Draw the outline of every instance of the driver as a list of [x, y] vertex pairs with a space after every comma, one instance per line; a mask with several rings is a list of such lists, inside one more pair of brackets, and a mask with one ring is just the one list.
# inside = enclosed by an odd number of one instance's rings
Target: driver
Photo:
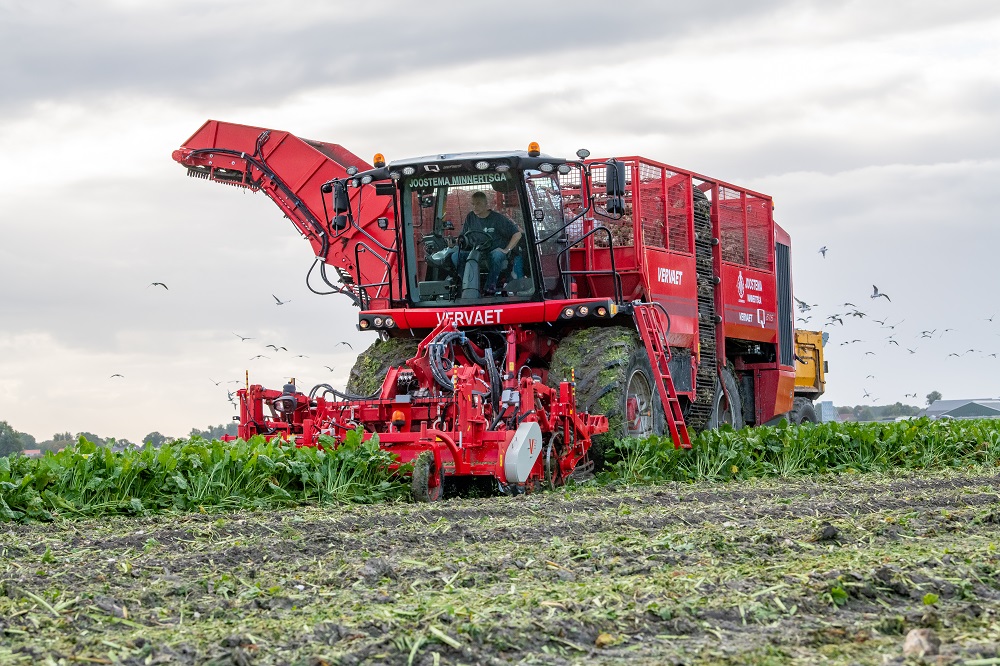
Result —
[[[461, 234], [479, 232], [491, 238], [495, 246], [489, 254], [489, 270], [485, 287], [485, 293], [496, 293], [498, 276], [507, 267], [510, 253], [521, 239], [522, 233], [509, 218], [489, 208], [486, 192], [482, 191], [474, 191], [471, 197], [472, 210], [465, 219]], [[462, 250], [452, 255], [459, 275], [463, 275], [469, 250]]]

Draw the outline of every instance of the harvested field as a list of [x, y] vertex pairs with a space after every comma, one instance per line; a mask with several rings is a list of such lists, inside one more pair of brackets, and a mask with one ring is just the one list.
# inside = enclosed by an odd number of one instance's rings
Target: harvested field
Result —
[[594, 486], [512, 498], [457, 499], [429, 505], [398, 504], [315, 508], [220, 515], [200, 514], [4, 525], [0, 595], [0, 663], [245, 664], [464, 664], [902, 663], [903, 636], [912, 628], [931, 627], [942, 640], [938, 664], [1000, 657], [1000, 499], [994, 467], [985, 473], [944, 471], [891, 477], [849, 475], [788, 481], [678, 484], [633, 488]]

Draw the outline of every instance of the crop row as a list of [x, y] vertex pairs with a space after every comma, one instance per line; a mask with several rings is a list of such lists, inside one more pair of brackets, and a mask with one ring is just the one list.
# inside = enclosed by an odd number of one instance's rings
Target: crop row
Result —
[[[0, 457], [0, 521], [48, 520], [63, 517], [178, 511], [256, 509], [317, 503], [372, 502], [405, 498], [407, 485], [390, 471], [391, 454], [379, 449], [376, 439], [362, 442], [360, 432], [354, 432], [336, 449], [328, 439], [320, 448], [298, 448], [260, 439], [227, 443], [196, 438], [119, 452], [86, 441], [40, 458]], [[606, 451], [607, 469], [598, 477], [600, 482], [649, 483], [672, 481], [722, 480], [889, 471], [893, 469], [931, 469], [991, 466], [1000, 463], [1000, 421], [931, 421], [923, 419], [892, 423], [830, 423], [821, 425], [762, 427], [737, 431], [727, 428], [697, 434], [691, 450], [676, 450], [667, 438], [627, 439], [618, 441]]]

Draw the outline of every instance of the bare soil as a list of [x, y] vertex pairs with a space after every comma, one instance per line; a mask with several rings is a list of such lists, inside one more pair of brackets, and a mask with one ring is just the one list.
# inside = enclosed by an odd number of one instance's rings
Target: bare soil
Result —
[[257, 513], [183, 515], [3, 526], [0, 535], [0, 663], [205, 664], [728, 664], [903, 663], [902, 642], [909, 629], [931, 627], [942, 640], [941, 655], [927, 658], [945, 664], [1000, 657], [1000, 512], [999, 477], [981, 472], [886, 477], [866, 476], [722, 484], [679, 484], [633, 488], [592, 486], [512, 498], [453, 499], [429, 505], [332, 506]]

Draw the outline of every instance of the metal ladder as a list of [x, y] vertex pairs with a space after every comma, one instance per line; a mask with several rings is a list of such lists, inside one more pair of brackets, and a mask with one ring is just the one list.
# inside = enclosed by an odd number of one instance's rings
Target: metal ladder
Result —
[[690, 438], [669, 368], [671, 355], [667, 341], [667, 335], [663, 328], [660, 313], [666, 318], [668, 331], [670, 319], [669, 315], [660, 303], [633, 303], [633, 313], [639, 333], [651, 362], [653, 375], [664, 410], [665, 417], [675, 448], [692, 448]]

